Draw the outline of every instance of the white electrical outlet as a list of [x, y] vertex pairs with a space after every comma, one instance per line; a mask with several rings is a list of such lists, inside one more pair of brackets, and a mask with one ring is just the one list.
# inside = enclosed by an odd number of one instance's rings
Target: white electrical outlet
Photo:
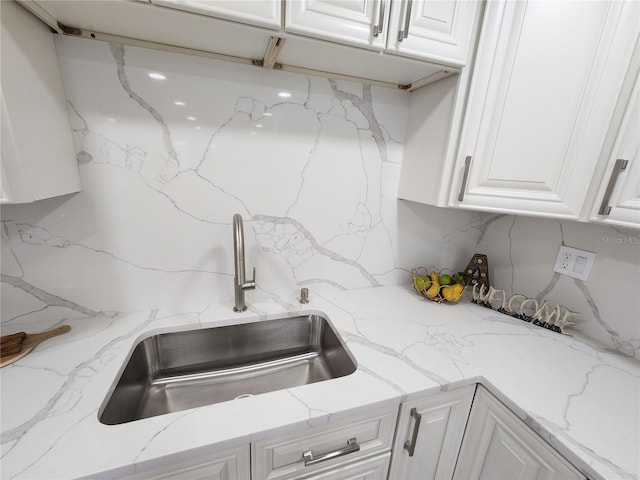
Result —
[[589, 278], [596, 257], [596, 253], [581, 250], [565, 246], [561, 246], [559, 250], [554, 269], [555, 272], [585, 281]]

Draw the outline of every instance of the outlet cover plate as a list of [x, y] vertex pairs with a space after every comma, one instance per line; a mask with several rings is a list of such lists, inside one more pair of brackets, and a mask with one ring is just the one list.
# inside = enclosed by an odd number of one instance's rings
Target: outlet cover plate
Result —
[[585, 281], [589, 278], [596, 257], [595, 253], [565, 246], [561, 246], [559, 250], [554, 269], [555, 272]]

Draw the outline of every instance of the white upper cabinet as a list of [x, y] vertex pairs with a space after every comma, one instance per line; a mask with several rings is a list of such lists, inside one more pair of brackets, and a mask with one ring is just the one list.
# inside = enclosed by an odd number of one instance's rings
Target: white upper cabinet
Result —
[[1, 1], [1, 8], [1, 119], [1, 176], [0, 203], [25, 203], [75, 192], [81, 189], [80, 180], [64, 92], [52, 35], [47, 27], [15, 2]]
[[640, 229], [640, 84], [639, 77], [640, 51], [636, 48], [633, 65], [629, 72], [628, 79], [630, 84], [631, 92], [629, 97], [622, 96], [619, 103], [623, 114], [612, 148], [608, 156], [606, 169], [596, 197], [590, 219], [591, 221], [624, 227]]
[[[210, 52], [229, 59], [236, 59], [249, 64], [251, 59], [260, 59], [264, 56], [266, 45], [274, 31], [251, 23], [248, 19], [260, 23], [269, 23], [269, 17], [262, 18], [259, 13], [269, 9], [264, 7], [250, 14], [245, 11], [256, 5], [252, 2], [225, 2], [214, 8], [219, 2], [167, 2], [165, 6], [156, 5], [150, 1], [111, 0], [107, 1], [44, 0], [19, 0], [23, 5], [61, 34], [118, 43], [157, 48], [163, 46], [171, 51], [204, 54]], [[238, 4], [236, 9], [228, 8], [229, 4]], [[257, 2], [266, 6], [269, 2]], [[200, 11], [196, 13], [193, 9], [198, 7]]]
[[143, 1], [149, 1], [155, 5], [217, 17], [263, 27], [275, 29], [280, 29], [281, 25], [281, 4], [280, 0], [244, 0], [240, 1], [236, 0], [140, 0]]
[[392, 2], [389, 33], [386, 47], [387, 51], [416, 58], [423, 58], [448, 65], [452, 65], [461, 67], [467, 64], [472, 43], [474, 18], [480, 7], [480, 2], [460, 0], [411, 0]]
[[468, 61], [475, 21], [481, 10], [481, 2], [462, 0], [444, 0], [440, 1], [420, 0], [393, 1], [389, 0], [302, 0], [286, 2], [285, 31], [320, 38], [342, 43], [434, 62], [454, 67], [463, 67]]
[[471, 209], [572, 219], [579, 219], [638, 33], [638, 2], [588, 2], [552, 1], [503, 2], [495, 35], [484, 35], [480, 41], [456, 163], [453, 186], [450, 192], [450, 205]]
[[300, 0], [286, 2], [285, 17], [285, 30], [289, 32], [377, 50], [383, 50], [385, 46], [386, 31], [389, 0], [344, 0], [340, 1], [322, 0]]
[[[123, 0], [97, 1], [55, 0], [19, 0], [30, 10], [54, 29], [67, 35], [204, 56], [299, 73], [341, 78], [401, 89], [415, 89], [455, 73], [465, 65], [474, 49], [471, 41], [477, 33], [483, 1], [455, 0], [433, 2], [377, 0]], [[403, 45], [396, 45], [400, 25], [390, 25], [389, 18], [401, 23], [400, 15], [394, 11], [414, 4], [413, 26]]]

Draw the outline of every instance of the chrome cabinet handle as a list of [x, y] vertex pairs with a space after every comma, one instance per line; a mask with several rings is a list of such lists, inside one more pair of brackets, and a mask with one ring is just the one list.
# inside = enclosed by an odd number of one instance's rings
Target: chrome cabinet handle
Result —
[[404, 24], [403, 29], [399, 31], [398, 36], [398, 41], [402, 41], [402, 40], [407, 38], [409, 33], [410, 20], [412, 7], [412, 0], [407, 0], [406, 5]]
[[413, 433], [411, 441], [405, 441], [404, 447], [409, 453], [409, 457], [413, 457], [417, 441], [417, 438], [420, 426], [421, 420], [421, 414], [417, 413], [417, 408], [411, 408], [410, 415], [415, 421]]
[[464, 196], [468, 179], [469, 170], [472, 157], [468, 155], [465, 159], [465, 166], [461, 186], [458, 197], [458, 201], [463, 201]]
[[600, 208], [598, 212], [599, 215], [609, 215], [612, 208], [609, 204], [610, 199], [620, 173], [626, 169], [628, 164], [628, 160], [621, 159], [617, 159], [614, 166], [610, 179], [605, 192], [603, 198]]
[[378, 18], [377, 22], [373, 27], [373, 37], [377, 37], [383, 32], [384, 26], [384, 20], [385, 8], [386, 0], [379, 0], [378, 7]]
[[303, 452], [303, 456], [305, 467], [329, 460], [352, 453], [358, 452], [360, 450], [360, 446], [358, 445], [355, 437], [348, 439], [347, 446], [337, 450], [319, 455], [318, 457], [314, 458], [313, 454], [310, 450]]

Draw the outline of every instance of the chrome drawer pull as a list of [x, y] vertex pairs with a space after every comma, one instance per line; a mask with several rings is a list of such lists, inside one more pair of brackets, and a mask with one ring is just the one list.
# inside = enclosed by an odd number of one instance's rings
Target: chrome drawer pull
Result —
[[398, 41], [402, 41], [404, 39], [408, 38], [410, 23], [411, 12], [412, 6], [412, 0], [407, 0], [405, 13], [404, 24], [403, 29], [399, 31], [398, 36]]
[[318, 457], [314, 458], [313, 454], [310, 450], [303, 452], [303, 456], [305, 467], [329, 460], [352, 453], [358, 452], [360, 450], [360, 446], [357, 443], [355, 437], [348, 439], [347, 446], [337, 450], [319, 455]]
[[458, 201], [463, 201], [464, 196], [468, 179], [469, 171], [472, 157], [468, 155], [465, 159], [465, 164], [462, 182], [458, 197]]
[[383, 32], [384, 26], [385, 3], [385, 0], [379, 0], [378, 7], [378, 18], [377, 22], [373, 28], [373, 37], [377, 37]]
[[421, 420], [421, 414], [418, 414], [416, 408], [412, 408], [410, 412], [410, 416], [414, 418], [415, 421], [413, 433], [411, 441], [405, 441], [404, 447], [409, 453], [409, 457], [413, 457], [415, 449]]
[[617, 159], [604, 195], [602, 203], [598, 212], [599, 215], [609, 215], [611, 211], [612, 207], [609, 205], [609, 201], [617, 181], [618, 177], [623, 170], [625, 170], [628, 164], [628, 160], [621, 159]]

